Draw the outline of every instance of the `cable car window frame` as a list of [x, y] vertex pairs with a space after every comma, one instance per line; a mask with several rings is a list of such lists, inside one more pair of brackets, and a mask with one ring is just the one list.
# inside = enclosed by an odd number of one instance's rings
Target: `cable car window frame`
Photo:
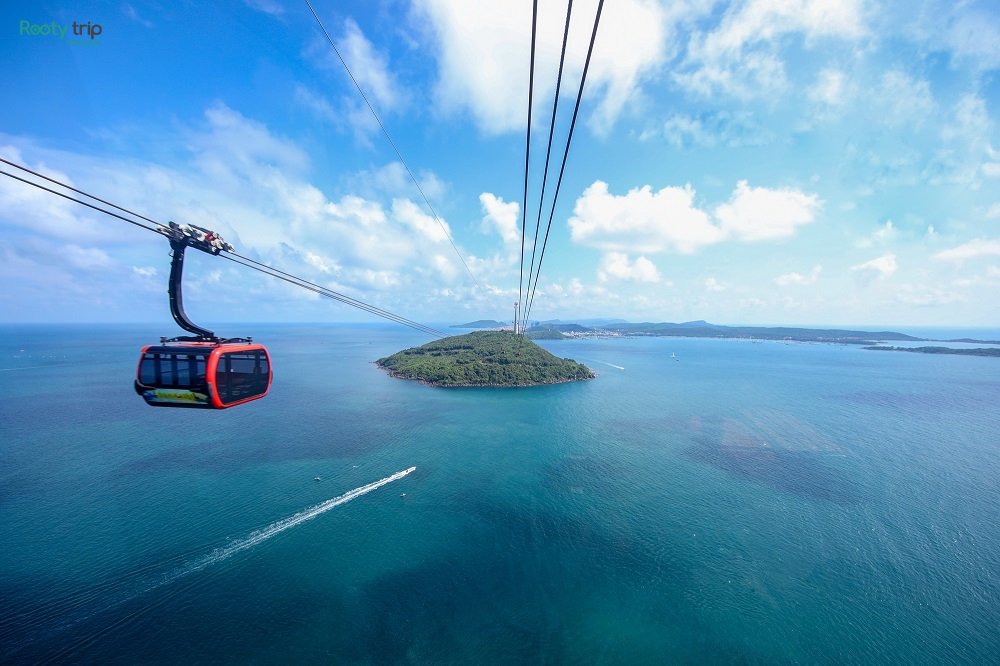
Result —
[[229, 405], [263, 396], [269, 389], [270, 375], [266, 352], [257, 348], [256, 350], [235, 350], [222, 352], [219, 357], [215, 375], [218, 398], [223, 405]]
[[[140, 381], [145, 385], [169, 388], [198, 390], [203, 392], [207, 390], [207, 369], [209, 352], [194, 351], [186, 349], [175, 351], [148, 351], [143, 354], [140, 364]], [[164, 373], [165, 365], [168, 370]]]

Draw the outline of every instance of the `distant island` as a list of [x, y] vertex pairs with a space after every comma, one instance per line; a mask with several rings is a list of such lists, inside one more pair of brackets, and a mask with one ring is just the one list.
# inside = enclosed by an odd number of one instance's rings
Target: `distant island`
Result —
[[[527, 338], [552, 340], [585, 338], [636, 337], [642, 336], [740, 339], [753, 342], [770, 341], [848, 344], [862, 346], [866, 349], [893, 350], [897, 348], [874, 345], [890, 341], [968, 343], [988, 345], [1000, 345], [999, 340], [980, 340], [968, 338], [941, 340], [917, 337], [893, 331], [865, 331], [861, 330], [793, 327], [731, 326], [714, 324], [701, 320], [678, 323], [664, 322], [651, 322], [633, 323], [618, 319], [582, 319], [577, 321], [555, 320], [533, 322], [524, 332]], [[898, 351], [917, 351], [921, 353], [952, 353], [985, 356], [997, 355], [990, 349], [955, 351], [945, 347], [918, 347], [914, 348], [899, 348]], [[509, 323], [483, 319], [454, 327], [461, 328], [511, 328]]]
[[586, 366], [570, 359], [560, 359], [525, 337], [509, 331], [479, 331], [440, 339], [418, 347], [406, 349], [376, 361], [377, 365], [385, 369], [394, 377], [417, 380], [434, 386], [451, 387], [522, 387], [567, 382], [593, 378], [595, 374]]
[[835, 342], [845, 344], [871, 344], [876, 340], [916, 341], [920, 339], [905, 334], [889, 331], [874, 332], [844, 329], [815, 329], [796, 327], [727, 326], [712, 324], [703, 320], [681, 323], [655, 323], [619, 324], [607, 327], [606, 329], [629, 335], [737, 338], [752, 338], [764, 340], [811, 342]]
[[1000, 348], [954, 348], [935, 346], [909, 347], [883, 346], [867, 346], [863, 348], [867, 350], [884, 351], [893, 351], [908, 352], [930, 354], [948, 354], [959, 355], [982, 356], [1000, 357]]
[[452, 325], [451, 328], [470, 329], [491, 329], [504, 327], [510, 325], [499, 321], [486, 319], [483, 319], [457, 325]]
[[565, 339], [568, 337], [558, 330], [550, 327], [533, 327], [526, 330], [525, 333], [526, 337], [533, 340], [543, 339], [547, 339], [551, 340], [556, 339]]
[[532, 339], [553, 339], [591, 337], [613, 337], [636, 336], [722, 338], [807, 342], [831, 342], [844, 344], [871, 345], [878, 341], [917, 341], [921, 339], [893, 331], [880, 331], [876, 332], [842, 329], [815, 329], [796, 327], [724, 326], [699, 320], [680, 323], [653, 322], [633, 323], [619, 321], [598, 326], [584, 326], [576, 323], [562, 322], [557, 323], [541, 322], [524, 331]]

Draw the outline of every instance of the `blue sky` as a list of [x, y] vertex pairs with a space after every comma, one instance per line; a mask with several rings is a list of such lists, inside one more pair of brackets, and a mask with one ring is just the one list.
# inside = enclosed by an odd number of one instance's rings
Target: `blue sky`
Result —
[[[641, 321], [929, 326], [1000, 325], [1000, 10], [994, 2], [748, 0], [741, 2], [609, 0], [605, 9], [531, 318], [609, 316]], [[476, 287], [379, 130], [303, 1], [249, 0], [244, 3], [5, 2], [0, 8], [0, 52], [4, 66], [0, 108], [0, 154], [154, 218], [215, 228], [241, 252], [416, 320], [430, 322], [507, 317], [517, 296], [531, 3], [443, 1], [315, 2], [316, 8], [477, 278]], [[3, 177], [0, 181], [0, 321], [170, 321], [164, 292], [169, 259], [165, 240]], [[187, 264], [186, 304], [195, 321], [362, 321], [370, 316], [197, 252]], [[540, 7], [528, 220], [533, 232], [566, 5], [543, 0]], [[576, 0], [553, 161], [561, 156], [597, 1]], [[97, 38], [73, 35], [72, 22], [102, 26]], [[70, 28], [64, 37], [30, 33], [52, 25]]]

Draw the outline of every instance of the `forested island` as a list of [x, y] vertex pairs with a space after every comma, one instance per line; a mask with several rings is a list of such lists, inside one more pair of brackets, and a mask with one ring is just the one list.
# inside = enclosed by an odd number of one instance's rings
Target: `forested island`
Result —
[[440, 339], [418, 347], [406, 349], [376, 361], [377, 365], [387, 370], [394, 377], [417, 380], [436, 386], [451, 387], [520, 387], [559, 383], [593, 378], [595, 374], [586, 366], [570, 359], [560, 359], [525, 337], [509, 331], [479, 331]]
[[751, 338], [761, 340], [838, 343], [843, 344], [870, 344], [877, 340], [914, 341], [921, 339], [893, 331], [867, 331], [840, 329], [818, 329], [794, 327], [724, 326], [699, 320], [676, 324], [672, 323], [626, 323], [606, 327], [605, 329], [626, 335], [731, 338]]
[[[754, 342], [770, 341], [844, 344], [862, 346], [866, 349], [885, 351], [905, 351], [928, 354], [951, 354], [1000, 357], [1000, 350], [991, 348], [961, 349], [940, 346], [900, 347], [878, 345], [885, 342], [926, 342], [967, 343], [1000, 346], [1000, 340], [982, 340], [969, 338], [951, 339], [921, 338], [894, 331], [871, 331], [827, 328], [819, 329], [798, 327], [732, 326], [713, 324], [703, 320], [689, 321], [680, 323], [662, 322], [633, 323], [618, 319], [594, 319], [575, 322], [555, 320], [532, 322], [524, 332], [526, 337], [537, 340], [550, 340], [619, 337], [680, 337], [738, 339]], [[493, 324], [511, 327], [498, 321], [485, 319], [458, 326], [484, 328]]]
[[[527, 335], [535, 339], [560, 339], [564, 338], [641, 336], [660, 337], [733, 338], [762, 340], [835, 343], [844, 344], [871, 345], [878, 341], [918, 341], [920, 338], [892, 331], [866, 331], [843, 329], [816, 329], [797, 327], [729, 326], [714, 324], [701, 320], [678, 323], [662, 322], [631, 323], [620, 320], [606, 320], [605, 323], [588, 326], [572, 322], [534, 322], [526, 331]], [[481, 320], [457, 326], [463, 328], [485, 328], [489, 325], [502, 323], [492, 320]]]
[[908, 352], [930, 354], [947, 354], [960, 355], [1000, 357], [1000, 348], [954, 348], [935, 346], [907, 347], [888, 346], [867, 346], [863, 348], [867, 350], [884, 351], [893, 351]]
[[549, 327], [533, 327], [525, 332], [526, 337], [533, 340], [543, 339], [558, 340], [567, 339], [566, 335], [559, 331]]

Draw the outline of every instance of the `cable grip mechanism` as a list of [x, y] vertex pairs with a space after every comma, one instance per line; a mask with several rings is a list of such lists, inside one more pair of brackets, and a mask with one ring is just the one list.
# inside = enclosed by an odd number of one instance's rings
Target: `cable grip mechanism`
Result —
[[222, 251], [235, 252], [235, 248], [213, 231], [193, 225], [179, 225], [171, 220], [166, 227], [162, 227], [156, 230], [168, 238], [172, 250], [171, 267], [168, 286], [168, 291], [171, 313], [176, 323], [194, 336], [182, 336], [170, 339], [170, 341], [219, 342], [223, 341], [211, 330], [198, 326], [190, 320], [184, 311], [182, 289], [183, 265], [186, 247], [192, 247], [216, 256]]

